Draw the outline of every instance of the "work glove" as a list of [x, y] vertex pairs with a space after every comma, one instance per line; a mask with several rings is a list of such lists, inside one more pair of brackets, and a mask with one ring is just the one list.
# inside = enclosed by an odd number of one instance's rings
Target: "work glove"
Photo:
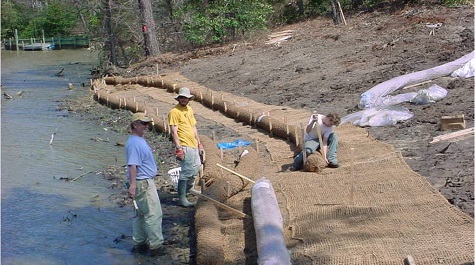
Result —
[[176, 149], [176, 159], [180, 161], [182, 161], [184, 159], [184, 155], [185, 155], [183, 150], [180, 148], [181, 149]]

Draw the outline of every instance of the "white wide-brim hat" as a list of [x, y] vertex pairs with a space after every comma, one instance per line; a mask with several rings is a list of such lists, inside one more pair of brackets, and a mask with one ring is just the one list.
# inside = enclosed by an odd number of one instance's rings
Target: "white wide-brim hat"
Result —
[[175, 99], [178, 99], [178, 97], [185, 97], [189, 99], [193, 97], [193, 95], [191, 95], [189, 88], [185, 87], [183, 87], [179, 89], [179, 91], [178, 95], [175, 96]]

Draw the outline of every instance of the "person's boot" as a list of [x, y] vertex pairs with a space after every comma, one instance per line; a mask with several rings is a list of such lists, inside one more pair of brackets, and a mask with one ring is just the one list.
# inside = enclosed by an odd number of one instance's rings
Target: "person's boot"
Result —
[[188, 201], [186, 196], [187, 194], [187, 180], [179, 180], [178, 183], [178, 190], [179, 200], [179, 204], [184, 207], [193, 207], [194, 205], [194, 204]]

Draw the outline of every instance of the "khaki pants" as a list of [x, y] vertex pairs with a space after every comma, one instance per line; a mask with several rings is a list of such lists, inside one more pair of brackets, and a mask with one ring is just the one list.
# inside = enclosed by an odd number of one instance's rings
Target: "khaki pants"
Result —
[[162, 231], [162, 211], [160, 202], [155, 184], [154, 179], [138, 180], [137, 183], [135, 200], [139, 209], [137, 212], [137, 216], [133, 219], [133, 239], [136, 244], [142, 244], [147, 243], [150, 249], [155, 249], [161, 246], [164, 241]]

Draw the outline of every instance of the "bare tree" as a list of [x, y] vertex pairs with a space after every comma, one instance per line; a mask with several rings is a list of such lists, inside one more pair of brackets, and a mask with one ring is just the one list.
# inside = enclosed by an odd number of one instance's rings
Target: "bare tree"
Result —
[[159, 45], [156, 35], [155, 23], [153, 18], [151, 0], [138, 0], [139, 9], [140, 15], [141, 13], [142, 30], [144, 38], [144, 48], [145, 56], [156, 55], [160, 54]]
[[116, 42], [115, 32], [112, 20], [113, 16], [112, 11], [112, 0], [104, 0], [105, 14], [105, 22], [108, 35], [108, 40], [110, 55], [110, 61], [113, 65], [117, 65], [117, 61]]

